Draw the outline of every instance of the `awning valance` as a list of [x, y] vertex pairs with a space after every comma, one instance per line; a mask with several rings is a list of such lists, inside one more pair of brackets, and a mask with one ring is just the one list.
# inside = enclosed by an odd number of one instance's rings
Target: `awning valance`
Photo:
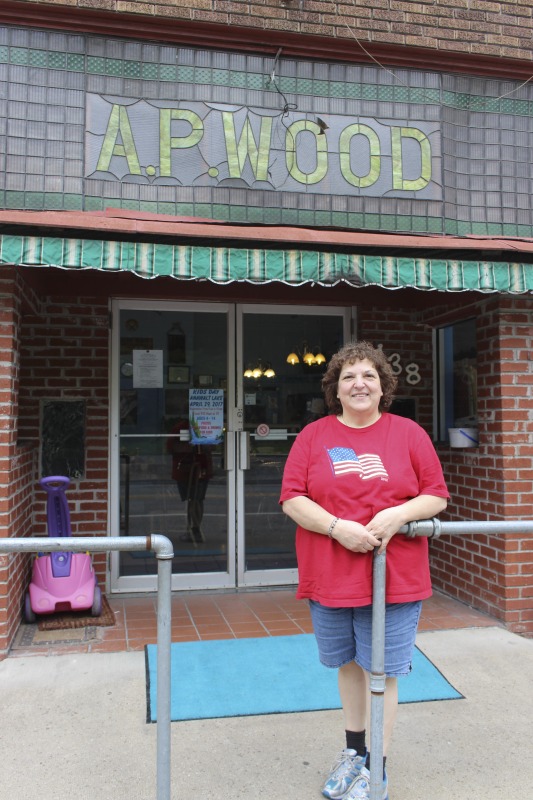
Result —
[[455, 292], [468, 290], [517, 294], [533, 292], [533, 266], [521, 263], [432, 259], [412, 257], [396, 257], [290, 249], [271, 249], [140, 242], [91, 239], [2, 235], [0, 239], [0, 264], [30, 267], [54, 267], [64, 269], [93, 269], [109, 272], [126, 271], [143, 278], [167, 276], [182, 280], [208, 280], [218, 284], [245, 282], [261, 284], [277, 281], [292, 285], [311, 283], [328, 286], [343, 282], [353, 286], [380, 286], [388, 289], [409, 288]]

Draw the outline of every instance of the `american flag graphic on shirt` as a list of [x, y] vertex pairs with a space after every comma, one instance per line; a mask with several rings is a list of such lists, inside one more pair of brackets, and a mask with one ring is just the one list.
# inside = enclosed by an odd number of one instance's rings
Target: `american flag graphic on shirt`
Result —
[[388, 474], [379, 456], [375, 454], [362, 454], [358, 456], [352, 448], [340, 447], [335, 447], [327, 450], [335, 475], [344, 475], [350, 473], [354, 473], [359, 475], [364, 480], [375, 478], [388, 479]]

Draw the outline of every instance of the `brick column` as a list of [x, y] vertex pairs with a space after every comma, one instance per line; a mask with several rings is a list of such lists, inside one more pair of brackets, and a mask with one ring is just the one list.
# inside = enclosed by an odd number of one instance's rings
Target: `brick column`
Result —
[[[32, 496], [33, 457], [31, 448], [22, 446], [17, 443], [18, 427], [19, 358], [20, 351], [19, 336], [23, 290], [21, 278], [14, 268], [1, 268], [0, 274], [0, 538], [18, 537], [27, 535], [30, 531]], [[0, 658], [5, 656], [20, 622], [21, 603], [27, 580], [28, 557], [20, 555], [0, 555]]]
[[[531, 389], [533, 333], [533, 313], [529, 298], [500, 296], [481, 301], [474, 311], [476, 316], [478, 355], [478, 408], [480, 443], [478, 448], [452, 451], [444, 446], [439, 451], [452, 498], [443, 517], [455, 520], [531, 520], [533, 516], [533, 429], [531, 421]], [[533, 637], [533, 539], [529, 536], [501, 534], [470, 537], [445, 536], [431, 544], [432, 573], [434, 586], [501, 620], [513, 632]]]

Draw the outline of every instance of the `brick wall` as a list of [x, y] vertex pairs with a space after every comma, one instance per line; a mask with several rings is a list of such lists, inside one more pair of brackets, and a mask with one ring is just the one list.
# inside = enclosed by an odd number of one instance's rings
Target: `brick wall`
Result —
[[[20, 623], [22, 604], [29, 578], [30, 560], [27, 555], [0, 555], [0, 659], [5, 656]], [[30, 536], [32, 531], [33, 491], [33, 479], [35, 468], [35, 453], [30, 447], [20, 447], [12, 459], [10, 497], [2, 500], [2, 504], [6, 503], [9, 507], [9, 523], [6, 530], [10, 532], [6, 538]], [[4, 530], [2, 525], [2, 535]]]
[[[532, 59], [533, 7], [527, 0], [439, 0], [428, 2], [421, 0], [348, 0], [338, 3], [320, 0], [208, 0], [89, 0], [46, 0], [38, 5], [102, 12], [132, 14], [153, 18], [201, 22], [271, 31], [283, 31], [292, 33], [359, 40], [363, 43], [373, 42], [426, 48], [500, 58]], [[29, 4], [35, 4], [36, 0], [24, 0]]]
[[[399, 375], [398, 395], [414, 397], [417, 403], [419, 422], [432, 434], [433, 369], [432, 328], [475, 316], [477, 321], [478, 351], [478, 411], [480, 423], [480, 447], [471, 449], [452, 449], [447, 445], [437, 445], [451, 497], [447, 511], [441, 515], [441, 520], [533, 520], [533, 426], [531, 418], [531, 377], [533, 370], [533, 311], [529, 298], [485, 297], [475, 294], [472, 301], [450, 302], [445, 311], [428, 308], [422, 311], [410, 310], [407, 302], [401, 309], [362, 305], [358, 312], [358, 336], [382, 345], [386, 352], [400, 354], [402, 371]], [[435, 587], [501, 620], [515, 632], [533, 637], [533, 538], [525, 536], [476, 534], [466, 537], [444, 535], [430, 544], [432, 580]], [[420, 383], [412, 384], [408, 380], [409, 363], [419, 365]]]
[[[81, 480], [72, 479], [67, 494], [73, 535], [106, 535], [108, 531], [108, 442], [109, 428], [108, 369], [109, 358], [108, 337], [108, 312], [106, 300], [74, 297], [57, 299], [44, 298], [39, 314], [29, 314], [24, 319], [22, 327], [20, 412], [19, 429], [21, 438], [38, 448], [40, 433], [40, 405], [42, 400], [82, 400], [86, 402], [85, 458], [85, 474]], [[34, 535], [46, 537], [46, 494], [36, 483], [34, 505]], [[105, 554], [94, 555], [94, 564], [100, 581], [105, 585]], [[35, 480], [42, 476], [39, 464], [34, 475]]]
[[399, 370], [396, 397], [409, 397], [415, 399], [417, 414], [417, 420], [432, 436], [433, 412], [433, 377], [432, 354], [432, 330], [418, 323], [418, 314], [407, 307], [401, 308], [367, 307], [363, 303], [358, 310], [358, 337], [369, 340], [376, 345], [381, 344], [388, 356], [395, 354], [399, 357], [394, 360], [395, 371]]
[[[23, 291], [21, 277], [11, 270], [0, 269], [0, 496], [0, 538], [25, 537], [31, 532], [32, 505], [32, 480], [34, 457], [31, 447], [18, 443], [18, 402], [20, 373], [19, 362], [21, 311]], [[9, 554], [0, 556], [0, 658], [4, 656], [19, 624], [20, 619], [21, 601], [27, 581], [28, 569], [28, 558], [22, 555]]]
[[[533, 427], [531, 417], [531, 388], [533, 333], [533, 312], [529, 298], [502, 297], [480, 301], [477, 314], [478, 348], [478, 403], [480, 447], [470, 450], [440, 448], [439, 452], [452, 498], [443, 519], [461, 520], [478, 519], [493, 520], [518, 519], [529, 520], [533, 518]], [[533, 636], [533, 537], [476, 535], [466, 538], [445, 536], [431, 544], [431, 560], [434, 585], [448, 593], [502, 620], [514, 632]]]

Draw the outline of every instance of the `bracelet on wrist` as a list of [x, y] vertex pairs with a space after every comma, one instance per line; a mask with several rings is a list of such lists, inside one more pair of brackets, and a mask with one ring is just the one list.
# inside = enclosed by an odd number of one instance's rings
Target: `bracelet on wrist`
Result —
[[340, 518], [339, 517], [335, 517], [330, 524], [327, 533], [330, 539], [333, 539], [332, 534], [334, 529]]

